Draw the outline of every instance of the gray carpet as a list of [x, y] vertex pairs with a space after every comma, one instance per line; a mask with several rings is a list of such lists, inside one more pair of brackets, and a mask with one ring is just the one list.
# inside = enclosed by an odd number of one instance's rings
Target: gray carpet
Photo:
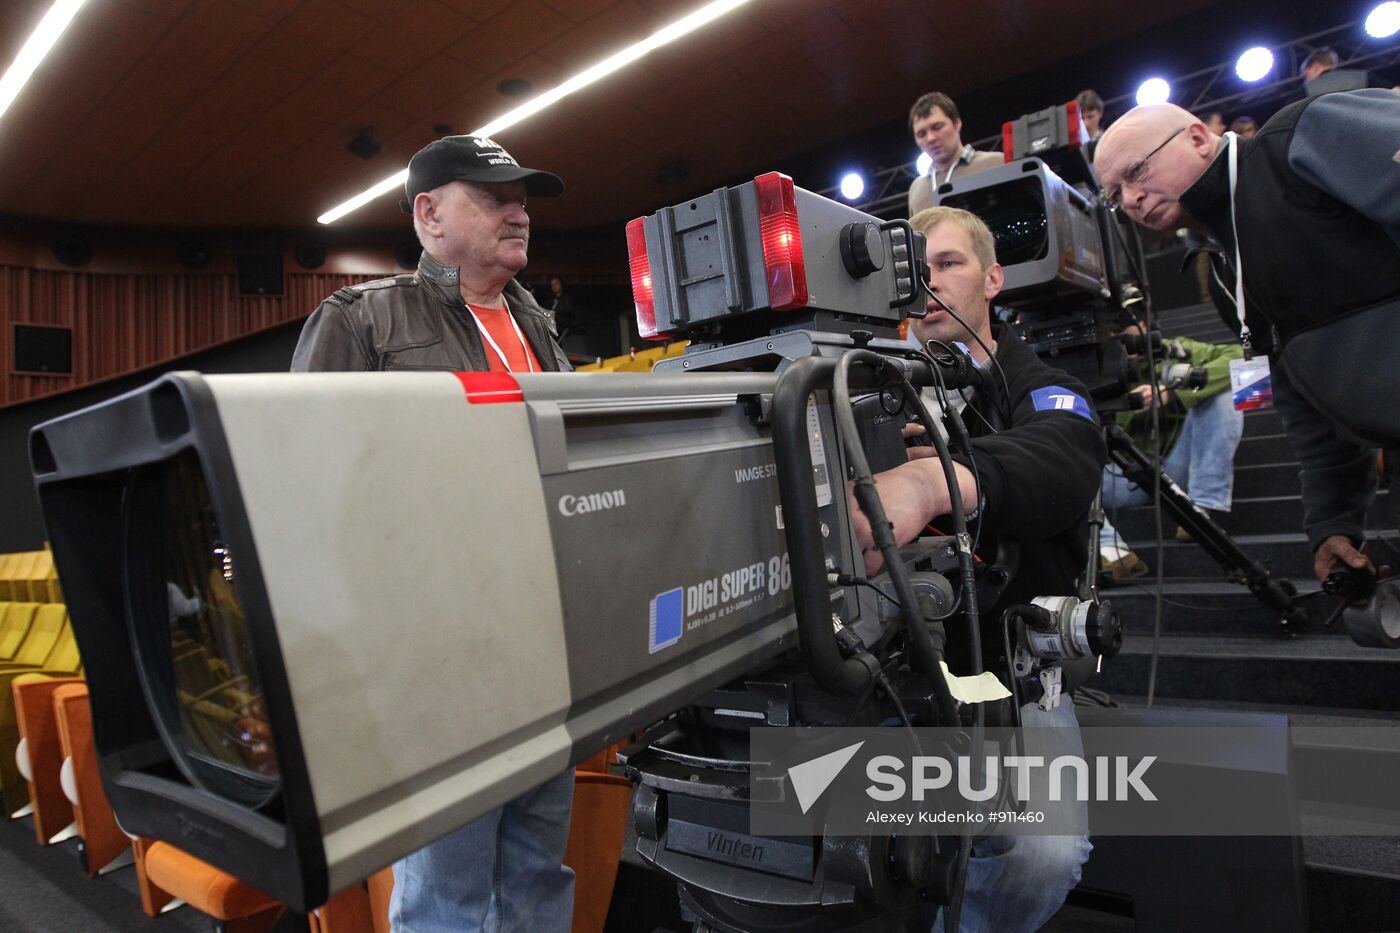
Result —
[[129, 866], [90, 880], [80, 867], [77, 838], [41, 849], [36, 843], [31, 820], [24, 818], [0, 823], [0, 876], [3, 880], [4, 896], [0, 898], [0, 930], [16, 933], [52, 933], [56, 931], [83, 931], [87, 933], [117, 933], [121, 931], [146, 931], [150, 933], [182, 933], [186, 931], [209, 932], [211, 919], [185, 906], [153, 920], [142, 912], [133, 869]]

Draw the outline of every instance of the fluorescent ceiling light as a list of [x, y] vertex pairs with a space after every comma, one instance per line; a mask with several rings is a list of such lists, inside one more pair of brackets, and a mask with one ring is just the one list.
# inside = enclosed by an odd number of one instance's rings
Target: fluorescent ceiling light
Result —
[[[678, 39], [748, 2], [748, 0], [714, 0], [703, 7], [579, 73], [468, 134], [476, 136], [493, 136], [635, 61], [652, 51]], [[318, 223], [329, 224], [395, 188], [401, 188], [407, 179], [406, 168], [317, 217]]]
[[87, 0], [56, 0], [22, 48], [15, 60], [0, 80], [0, 117], [5, 113], [78, 12], [85, 4]]

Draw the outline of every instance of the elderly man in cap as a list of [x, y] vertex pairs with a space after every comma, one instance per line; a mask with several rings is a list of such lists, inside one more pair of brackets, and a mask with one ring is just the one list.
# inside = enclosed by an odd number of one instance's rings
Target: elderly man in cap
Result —
[[1247, 359], [1256, 368], [1268, 354], [1275, 400], [1301, 467], [1306, 530], [1315, 555], [1314, 572], [1321, 580], [1343, 563], [1360, 569], [1369, 563], [1357, 549], [1363, 539], [1364, 517], [1374, 485], [1374, 459], [1367, 447], [1400, 448], [1400, 379], [1394, 358], [1400, 327], [1400, 94], [1382, 90], [1361, 90], [1313, 97], [1284, 107], [1248, 141], [1229, 133], [1222, 140], [1186, 111], [1169, 104], [1138, 106], [1109, 128], [1099, 143], [1095, 163], [1108, 203], [1150, 228], [1165, 231], [1185, 226], [1210, 234], [1223, 247], [1216, 271], [1230, 300], [1223, 314], [1240, 335]]
[[[526, 196], [558, 196], [563, 182], [553, 174], [521, 167], [503, 148], [487, 138], [456, 136], [437, 140], [411, 159], [404, 203], [423, 248], [417, 272], [346, 287], [326, 299], [308, 319], [293, 356], [292, 371], [556, 371], [570, 368], [554, 337], [552, 318], [513, 277], [527, 264], [529, 229]], [[562, 862], [569, 832], [573, 786], [570, 770], [397, 862], [390, 916], [395, 931], [567, 931], [571, 926], [574, 875]]]

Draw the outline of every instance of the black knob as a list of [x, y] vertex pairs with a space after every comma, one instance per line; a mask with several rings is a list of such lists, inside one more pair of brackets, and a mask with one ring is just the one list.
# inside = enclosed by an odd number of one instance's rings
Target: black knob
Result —
[[1105, 658], [1111, 658], [1119, 652], [1122, 644], [1122, 632], [1121, 621], [1109, 601], [1105, 600], [1096, 606], [1091, 606], [1086, 619], [1087, 638], [1091, 650], [1095, 655]]
[[862, 278], [883, 268], [885, 260], [883, 245], [878, 225], [872, 222], [852, 222], [843, 228], [840, 235], [840, 249], [843, 261], [848, 273], [854, 278]]

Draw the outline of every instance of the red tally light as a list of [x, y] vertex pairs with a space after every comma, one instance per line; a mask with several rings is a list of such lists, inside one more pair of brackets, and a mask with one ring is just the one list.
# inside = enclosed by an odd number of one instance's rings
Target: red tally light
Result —
[[1008, 163], [1013, 161], [1014, 144], [1014, 120], [1003, 123], [1002, 136], [1004, 163]]
[[626, 234], [631, 280], [638, 327], [640, 336], [649, 340], [668, 339], [663, 335], [658, 335], [655, 313], [653, 285], [645, 238], [644, 217], [639, 217], [626, 224]]
[[774, 310], [787, 310], [805, 306], [809, 300], [800, 228], [795, 202], [794, 184], [792, 178], [777, 172], [771, 172], [754, 179], [759, 211], [759, 227], [768, 291], [769, 307]]
[[1080, 148], [1083, 142], [1087, 137], [1087, 130], [1082, 123], [1082, 119], [1077, 101], [1071, 101], [1066, 104], [1066, 112], [1067, 132], [1069, 140], [1069, 146], [1073, 148]]

